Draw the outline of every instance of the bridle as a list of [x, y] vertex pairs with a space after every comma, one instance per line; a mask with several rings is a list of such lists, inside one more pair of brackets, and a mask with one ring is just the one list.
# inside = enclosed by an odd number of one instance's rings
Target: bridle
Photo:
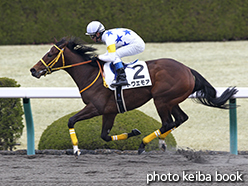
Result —
[[[58, 46], [54, 45], [59, 51], [58, 55], [49, 63], [47, 65], [43, 59], [40, 59], [40, 60], [46, 68], [46, 73], [43, 75], [46, 76], [47, 74], [51, 74], [52, 72], [57, 70], [69, 68], [85, 64], [91, 63], [93, 61], [91, 60], [90, 60], [74, 64], [70, 65], [65, 65], [65, 61], [63, 52], [64, 52], [65, 47], [61, 49]], [[108, 87], [108, 86], [105, 81], [105, 79], [103, 75], [102, 68], [98, 60], [95, 61], [97, 62], [99, 69], [99, 71], [96, 77], [91, 84], [84, 88], [85, 89], [80, 90], [80, 93], [84, 92], [86, 90], [92, 86], [96, 81], [99, 77], [101, 73], [103, 80], [103, 84], [107, 89]], [[54, 68], [53, 67], [58, 61], [60, 58], [61, 56], [62, 58], [62, 62], [63, 66]]]
[[[65, 63], [64, 56], [63, 51], [64, 53], [64, 48], [60, 49], [58, 46], [54, 45], [54, 47], [56, 47], [59, 51], [58, 55], [48, 64], [47, 65], [43, 59], [40, 59], [40, 60], [46, 68], [47, 70], [45, 76], [48, 74], [50, 74], [53, 72], [51, 71], [59, 70], [65, 68], [66, 68]], [[52, 68], [58, 61], [61, 56], [62, 56], [62, 58], [63, 66], [61, 67], [56, 68]]]
[[[46, 67], [47, 71], [45, 75], [50, 74], [51, 74], [53, 70], [54, 71], [67, 68], [73, 67], [85, 64], [92, 62], [92, 60], [87, 61], [74, 64], [70, 65], [65, 65], [65, 61], [63, 52], [64, 52], [65, 47], [61, 49], [58, 46], [54, 45], [54, 47], [56, 47], [59, 51], [58, 55], [49, 63], [47, 65], [43, 59], [40, 59], [40, 60], [43, 64]], [[63, 66], [54, 68], [52, 68], [58, 61], [61, 56], [62, 56], [62, 62]], [[98, 60], [97, 63], [99, 63]]]

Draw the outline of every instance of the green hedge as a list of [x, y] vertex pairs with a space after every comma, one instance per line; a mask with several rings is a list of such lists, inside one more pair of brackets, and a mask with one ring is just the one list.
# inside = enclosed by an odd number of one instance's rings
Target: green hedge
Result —
[[[0, 150], [14, 150], [18, 139], [21, 137], [23, 130], [24, 126], [22, 121], [23, 119], [22, 117], [24, 113], [22, 109], [21, 100], [20, 98], [0, 98]], [[13, 79], [7, 78], [3, 77], [5, 78], [0, 78], [0, 87], [20, 87], [20, 85]]]
[[86, 41], [91, 42], [89, 38], [84, 35], [87, 24], [93, 20], [100, 20], [107, 28], [122, 27], [130, 28], [134, 30], [147, 42], [190, 41], [214, 41], [244, 39], [248, 39], [248, 0], [190, 0], [192, 1], [184, 0], [180, 1], [176, 0], [157, 0], [153, 1], [149, 0], [93, 0], [76, 1], [74, 0], [62, 0], [58, 1], [48, 0], [34, 0], [30, 1], [8, 0], [0, 0], [0, 7], [1, 16], [0, 27], [0, 45], [15, 44], [49, 43], [53, 41], [54, 35], [58, 40], [64, 36], [75, 36], [80, 37]]
[[[79, 141], [79, 148], [82, 149], [94, 150], [95, 149], [108, 149], [131, 150], [137, 150], [143, 138], [157, 129], [161, 128], [161, 124], [154, 119], [137, 110], [133, 110], [122, 114], [117, 115], [114, 125], [109, 135], [114, 135], [131, 132], [135, 128], [139, 129], [142, 134], [138, 136], [133, 137], [126, 140], [106, 142], [101, 139], [102, 118], [101, 116], [95, 117], [91, 119], [78, 122], [75, 126], [75, 130]], [[52, 123], [43, 133], [40, 139], [38, 146], [38, 150], [51, 149], [56, 149], [60, 150], [67, 149], [71, 149], [72, 145], [71, 140], [69, 134], [69, 130], [67, 126], [68, 119], [76, 113], [76, 112], [65, 116]], [[175, 147], [176, 147], [176, 142], [172, 134], [169, 134], [165, 140], [169, 149]], [[147, 145], [147, 151], [152, 150], [158, 149], [158, 139], [156, 139]]]

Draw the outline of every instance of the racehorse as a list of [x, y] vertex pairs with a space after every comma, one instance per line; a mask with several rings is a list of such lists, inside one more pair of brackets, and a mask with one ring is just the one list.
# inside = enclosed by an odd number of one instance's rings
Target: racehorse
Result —
[[[175, 60], [165, 58], [154, 60], [146, 61], [150, 75], [152, 84], [151, 86], [123, 90], [123, 94], [125, 101], [127, 111], [134, 109], [141, 106], [151, 99], [153, 99], [156, 108], [162, 122], [162, 127], [143, 138], [138, 150], [139, 154], [143, 153], [147, 144], [158, 136], [162, 141], [173, 130], [178, 127], [189, 118], [178, 105], [194, 93], [197, 101], [207, 106], [226, 109], [230, 107], [226, 103], [238, 90], [234, 87], [228, 88], [222, 93], [220, 97], [217, 97], [215, 88], [201, 75], [196, 71]], [[103, 62], [99, 60], [92, 60], [96, 50], [95, 48], [85, 45], [79, 38], [73, 37], [65, 37], [58, 41], [55, 40], [55, 44], [51, 48], [30, 70], [32, 75], [37, 78], [44, 76], [58, 70], [63, 69], [68, 73], [75, 82], [81, 95], [83, 101], [86, 105], [83, 109], [69, 119], [68, 124], [71, 139], [73, 147], [73, 152], [77, 158], [80, 154], [80, 149], [78, 149], [78, 140], [74, 128], [75, 123], [81, 120], [85, 120], [102, 114], [102, 125], [101, 138], [108, 142], [112, 140], [124, 140], [130, 137], [141, 134], [139, 130], [135, 129], [129, 133], [125, 133], [113, 136], [110, 136], [109, 133], [113, 126], [114, 120], [118, 112], [118, 110], [113, 91], [104, 86], [104, 77], [102, 73], [102, 68]]]

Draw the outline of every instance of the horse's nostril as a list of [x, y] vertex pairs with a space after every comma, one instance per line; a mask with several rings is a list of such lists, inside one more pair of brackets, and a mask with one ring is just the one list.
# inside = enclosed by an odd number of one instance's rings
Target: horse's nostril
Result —
[[30, 71], [33, 76], [35, 76], [36, 72], [37, 71], [33, 68], [31, 68]]
[[36, 70], [33, 68], [31, 68], [30, 71], [31, 73], [35, 73]]

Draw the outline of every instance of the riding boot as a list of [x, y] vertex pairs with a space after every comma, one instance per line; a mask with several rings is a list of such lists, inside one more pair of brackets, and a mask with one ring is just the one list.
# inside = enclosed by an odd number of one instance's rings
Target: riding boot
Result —
[[123, 66], [122, 63], [122, 62], [115, 64], [116, 71], [117, 73], [116, 82], [112, 83], [111, 86], [112, 87], [122, 86], [129, 85], [127, 80], [126, 77], [125, 71]]

